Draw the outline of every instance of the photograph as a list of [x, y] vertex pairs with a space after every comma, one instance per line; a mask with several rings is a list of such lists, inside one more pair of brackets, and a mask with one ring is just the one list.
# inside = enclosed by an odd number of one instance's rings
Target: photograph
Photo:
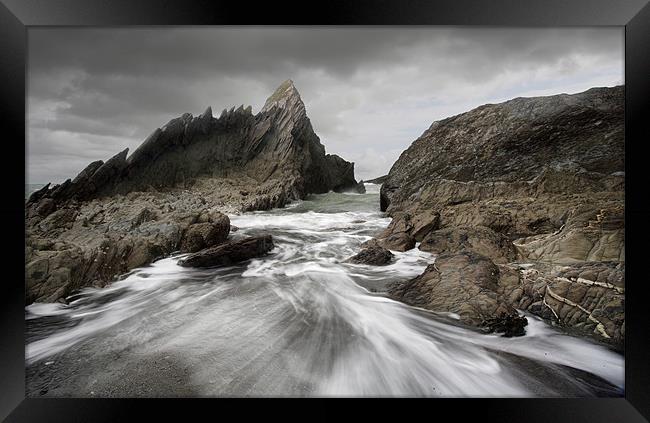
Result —
[[626, 153], [625, 26], [514, 27], [496, 26], [213, 26], [145, 27], [34, 27], [27, 30], [24, 217], [25, 227], [25, 398], [280, 397], [570, 398], [625, 397], [625, 214]]

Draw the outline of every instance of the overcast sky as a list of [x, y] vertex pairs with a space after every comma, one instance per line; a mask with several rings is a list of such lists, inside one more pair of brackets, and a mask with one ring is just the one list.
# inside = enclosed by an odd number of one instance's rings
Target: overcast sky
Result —
[[256, 114], [274, 89], [287, 78], [293, 80], [306, 105], [307, 113], [327, 152], [355, 162], [356, 179], [367, 179], [387, 173], [395, 159], [434, 121], [466, 111], [483, 104], [499, 102], [516, 97], [580, 92], [595, 86], [612, 86], [624, 83], [624, 47], [623, 28], [575, 28], [553, 29], [445, 27], [431, 28], [233, 28], [191, 28], [95, 29], [30, 28], [28, 74], [28, 135], [27, 178], [29, 183], [61, 182], [74, 176], [92, 160], [107, 159], [128, 146], [132, 151], [156, 128], [187, 111], [197, 116], [211, 105], [215, 115], [232, 106], [251, 105]]

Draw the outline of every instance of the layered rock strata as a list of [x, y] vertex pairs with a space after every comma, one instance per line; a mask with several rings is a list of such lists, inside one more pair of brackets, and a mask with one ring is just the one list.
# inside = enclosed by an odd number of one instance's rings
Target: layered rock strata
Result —
[[624, 339], [624, 87], [610, 88], [595, 88], [579, 94], [516, 99], [499, 104], [488, 104], [463, 114], [436, 122], [400, 156], [381, 187], [380, 207], [394, 218], [389, 227], [369, 243], [399, 250], [407, 249], [419, 242], [419, 248], [437, 256], [436, 265], [414, 280], [394, 285], [389, 292], [396, 298], [434, 310], [459, 313], [463, 322], [480, 327], [489, 327], [487, 319], [497, 314], [511, 320], [522, 309], [575, 333], [593, 337], [622, 350]]

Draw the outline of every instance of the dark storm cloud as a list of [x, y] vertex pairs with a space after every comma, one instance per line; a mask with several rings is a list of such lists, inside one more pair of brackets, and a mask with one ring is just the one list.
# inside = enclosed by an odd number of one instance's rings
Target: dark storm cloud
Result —
[[125, 147], [135, 148], [152, 130], [184, 112], [200, 113], [210, 104], [217, 115], [221, 109], [248, 103], [257, 111], [274, 88], [287, 78], [293, 79], [306, 104], [313, 125], [328, 150], [356, 162], [357, 175], [365, 179], [387, 172], [393, 161], [432, 121], [479, 105], [519, 96], [581, 91], [595, 85], [613, 85], [623, 83], [623, 31], [618, 28], [512, 29], [482, 28], [245, 28], [29, 29], [28, 178], [33, 182], [59, 181], [72, 176], [91, 160], [108, 158]]

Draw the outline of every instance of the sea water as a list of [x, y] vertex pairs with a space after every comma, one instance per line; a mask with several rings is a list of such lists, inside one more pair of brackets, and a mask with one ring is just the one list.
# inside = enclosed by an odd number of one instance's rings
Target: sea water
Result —
[[266, 256], [226, 268], [194, 269], [177, 266], [179, 254], [133, 271], [104, 289], [86, 288], [69, 298], [69, 304], [31, 304], [26, 311], [28, 329], [26, 351], [28, 396], [434, 396], [452, 397], [621, 396], [624, 392], [624, 356], [592, 341], [569, 336], [529, 314], [526, 336], [511, 338], [481, 333], [458, 323], [457, 316], [418, 309], [392, 300], [384, 294], [387, 284], [418, 276], [436, 257], [415, 249], [401, 253], [387, 267], [345, 263], [346, 259], [358, 252], [361, 244], [386, 227], [391, 219], [379, 211], [378, 185], [366, 184], [367, 194], [330, 193], [312, 196], [281, 209], [230, 216], [231, 224], [240, 227], [235, 236], [272, 234], [275, 248]]

